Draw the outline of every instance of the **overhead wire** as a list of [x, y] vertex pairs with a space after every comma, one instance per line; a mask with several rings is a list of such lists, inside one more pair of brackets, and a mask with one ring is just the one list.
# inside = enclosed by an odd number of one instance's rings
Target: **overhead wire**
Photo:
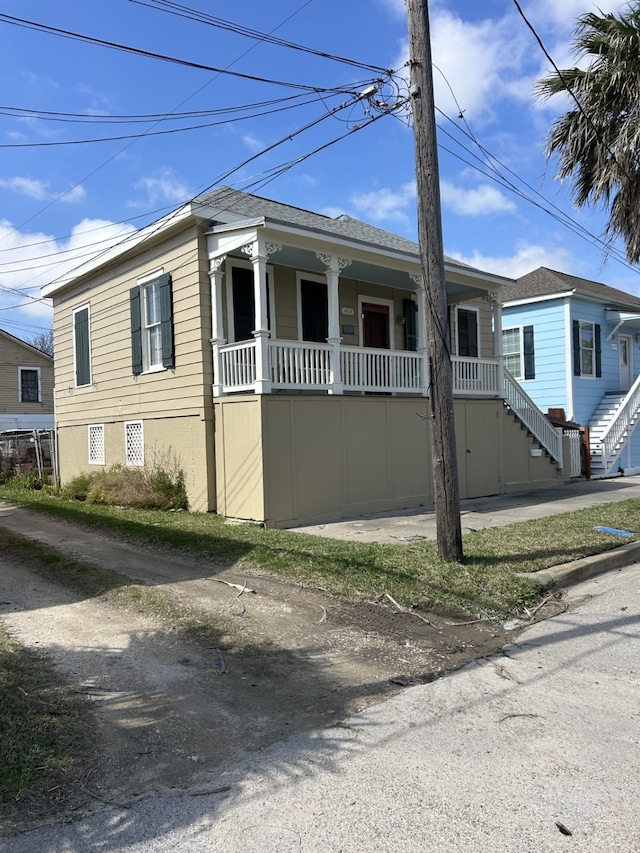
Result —
[[333, 61], [382, 74], [387, 73], [387, 69], [380, 66], [333, 54], [290, 41], [217, 17], [169, 0], [129, 0], [129, 2], [161, 11], [186, 19], [191, 20], [266, 43], [281, 47], [284, 47]]
[[0, 12], [0, 22], [53, 35], [134, 55], [154, 59], [189, 68], [211, 72], [247, 81], [263, 83], [308, 92], [320, 92], [349, 94], [354, 88], [363, 87], [370, 81], [366, 80], [351, 84], [347, 87], [325, 87], [301, 83], [293, 81], [286, 81], [233, 71], [228, 68], [217, 67], [143, 49], [95, 37], [5, 14]]

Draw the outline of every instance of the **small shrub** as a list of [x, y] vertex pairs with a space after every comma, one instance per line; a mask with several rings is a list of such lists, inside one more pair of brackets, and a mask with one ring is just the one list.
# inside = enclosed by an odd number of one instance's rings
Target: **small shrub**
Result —
[[72, 479], [62, 487], [61, 492], [62, 496], [69, 499], [81, 501], [85, 501], [92, 483], [93, 475], [87, 472], [83, 472]]
[[[161, 458], [156, 456], [149, 465], [140, 468], [115, 465], [104, 471], [80, 474], [64, 486], [63, 495], [71, 499], [84, 500], [89, 504], [101, 504], [122, 506], [135, 508], [168, 510], [188, 509], [188, 504], [183, 473], [173, 458], [166, 454]], [[169, 463], [166, 467], [162, 467], [161, 462]]]

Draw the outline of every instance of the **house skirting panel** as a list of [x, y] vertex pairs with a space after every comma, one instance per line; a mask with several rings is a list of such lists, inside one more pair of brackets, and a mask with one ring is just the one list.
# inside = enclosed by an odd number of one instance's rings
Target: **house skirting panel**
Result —
[[[270, 526], [282, 527], [327, 521], [361, 514], [434, 504], [431, 459], [429, 401], [421, 398], [376, 396], [278, 395], [225, 397], [215, 401], [217, 511], [226, 516], [260, 521]], [[531, 455], [537, 446], [497, 399], [463, 399], [455, 402], [455, 412], [460, 493], [462, 499], [546, 486], [564, 479], [547, 456]]]

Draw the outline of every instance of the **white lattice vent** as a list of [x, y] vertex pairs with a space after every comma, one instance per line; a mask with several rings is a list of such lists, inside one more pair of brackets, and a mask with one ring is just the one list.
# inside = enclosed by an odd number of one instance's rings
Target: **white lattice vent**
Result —
[[126, 464], [130, 466], [144, 466], [144, 460], [143, 421], [125, 422], [126, 461]]
[[89, 432], [88, 436], [89, 446], [89, 464], [96, 465], [105, 465], [105, 440], [104, 425], [100, 424], [89, 425]]

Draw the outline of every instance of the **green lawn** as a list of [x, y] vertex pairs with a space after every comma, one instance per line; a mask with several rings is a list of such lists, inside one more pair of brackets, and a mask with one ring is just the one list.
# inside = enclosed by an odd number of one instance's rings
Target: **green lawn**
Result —
[[532, 572], [613, 548], [628, 540], [595, 531], [595, 526], [602, 525], [630, 530], [636, 539], [640, 533], [640, 502], [632, 500], [466, 534], [463, 539], [465, 559], [462, 565], [445, 563], [439, 559], [434, 541], [418, 541], [407, 544], [381, 545], [335, 540], [289, 531], [266, 529], [254, 524], [231, 524], [212, 514], [125, 509], [85, 504], [48, 494], [4, 485], [0, 487], [0, 498], [72, 521], [109, 530], [125, 536], [202, 555], [238, 569], [253, 566], [345, 594], [360, 593], [372, 598], [388, 593], [402, 603], [428, 607], [433, 604], [457, 608], [467, 613], [501, 618], [518, 612], [540, 598], [539, 586], [518, 576], [519, 572]]

